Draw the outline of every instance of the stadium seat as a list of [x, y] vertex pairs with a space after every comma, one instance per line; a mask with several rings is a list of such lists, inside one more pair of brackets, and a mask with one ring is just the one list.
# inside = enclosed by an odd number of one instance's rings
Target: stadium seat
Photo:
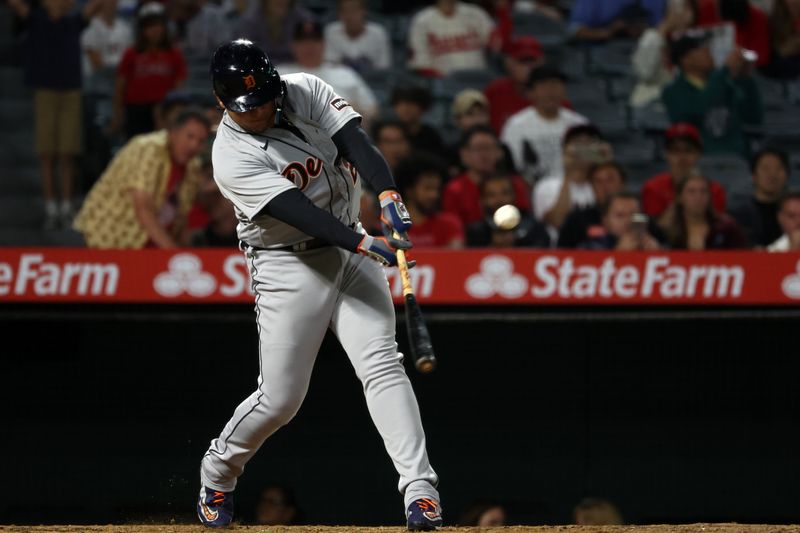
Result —
[[25, 84], [24, 77], [24, 69], [19, 67], [8, 66], [0, 67], [0, 99], [25, 98], [30, 97], [31, 91]]
[[598, 127], [606, 138], [613, 139], [627, 140], [631, 136], [626, 117], [625, 105], [617, 103], [608, 103], [602, 102], [597, 105], [580, 107], [580, 112], [589, 119], [591, 123]]
[[603, 106], [607, 103], [604, 86], [602, 80], [592, 79], [586, 79], [576, 83], [567, 83], [566, 89], [568, 99], [577, 112], [582, 113], [594, 107]]
[[749, 165], [747, 161], [738, 155], [716, 154], [707, 154], [702, 157], [698, 163], [698, 167], [703, 175], [722, 184], [729, 193], [730, 193], [750, 190], [752, 180]]
[[455, 71], [444, 77], [436, 80], [433, 84], [433, 89], [436, 96], [444, 98], [452, 98], [463, 90], [468, 89], [475, 89], [481, 91], [492, 81], [498, 76], [497, 73], [483, 69], [465, 70]]

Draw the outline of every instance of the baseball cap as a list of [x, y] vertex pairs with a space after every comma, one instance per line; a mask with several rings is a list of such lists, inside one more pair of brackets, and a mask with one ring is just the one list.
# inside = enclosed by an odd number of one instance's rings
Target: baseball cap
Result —
[[453, 116], [456, 117], [462, 116], [472, 109], [475, 105], [479, 105], [488, 109], [489, 103], [487, 99], [483, 93], [474, 89], [465, 89], [456, 95], [453, 102], [451, 110]]
[[529, 36], [515, 37], [506, 47], [506, 54], [511, 57], [519, 61], [522, 61], [528, 59], [538, 59], [545, 56], [540, 43], [535, 37]]
[[162, 17], [165, 16], [165, 10], [164, 6], [160, 3], [156, 2], [147, 2], [140, 8], [137, 16], [139, 20], [150, 18]]
[[705, 45], [711, 37], [710, 33], [702, 29], [694, 28], [688, 30], [670, 42], [670, 59], [674, 65], [679, 65], [683, 57], [690, 52]]
[[672, 125], [665, 133], [666, 145], [667, 147], [675, 141], [680, 140], [686, 141], [694, 145], [699, 149], [702, 149], [702, 140], [700, 132], [694, 125], [684, 122], [680, 122]]
[[304, 20], [296, 24], [293, 34], [293, 40], [297, 41], [304, 40], [323, 40], [323, 29], [321, 24], [315, 20]]

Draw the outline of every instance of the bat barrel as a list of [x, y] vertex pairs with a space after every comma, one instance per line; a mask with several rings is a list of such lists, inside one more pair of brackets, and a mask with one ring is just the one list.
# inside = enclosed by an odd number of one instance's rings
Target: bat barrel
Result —
[[433, 371], [436, 367], [436, 359], [433, 355], [421, 357], [415, 361], [415, 365], [418, 371], [422, 373], [429, 373]]

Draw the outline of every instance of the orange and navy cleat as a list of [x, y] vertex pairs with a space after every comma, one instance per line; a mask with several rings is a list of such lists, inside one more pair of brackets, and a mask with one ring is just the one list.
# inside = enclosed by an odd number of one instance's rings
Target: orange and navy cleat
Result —
[[233, 493], [218, 491], [202, 486], [197, 506], [198, 515], [202, 524], [208, 527], [226, 527], [230, 525], [233, 519], [234, 506], [233, 503]]
[[442, 524], [442, 520], [441, 507], [437, 501], [429, 498], [421, 498], [412, 502], [407, 509], [407, 523], [409, 531], [432, 531], [438, 529]]

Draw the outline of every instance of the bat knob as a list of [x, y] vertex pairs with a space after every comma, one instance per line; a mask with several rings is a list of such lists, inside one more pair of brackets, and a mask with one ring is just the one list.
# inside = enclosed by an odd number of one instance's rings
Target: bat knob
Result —
[[421, 358], [416, 361], [415, 365], [417, 369], [420, 373], [429, 373], [433, 371], [436, 367], [436, 360], [434, 356], [426, 356]]

